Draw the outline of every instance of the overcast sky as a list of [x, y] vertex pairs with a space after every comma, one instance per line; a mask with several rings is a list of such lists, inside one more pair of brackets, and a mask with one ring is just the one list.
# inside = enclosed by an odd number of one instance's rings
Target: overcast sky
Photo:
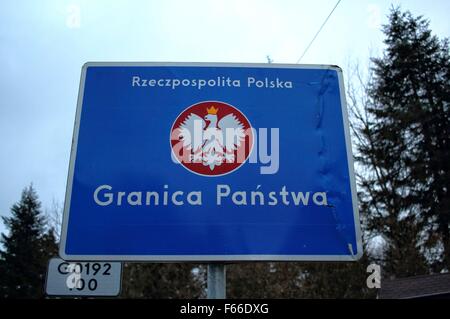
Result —
[[[11, 205], [19, 199], [23, 188], [33, 182], [45, 209], [50, 207], [53, 199], [62, 203], [64, 198], [81, 65], [87, 61], [168, 61], [225, 62], [266, 62], [268, 54], [275, 63], [295, 63], [335, 4], [337, 0], [286, 0], [263, 1], [259, 0], [165, 1], [11, 1], [0, 2], [0, 215], [8, 217]], [[416, 15], [423, 15], [431, 20], [431, 28], [439, 37], [448, 37], [450, 33], [450, 0], [371, 1], [343, 0], [301, 63], [338, 64], [345, 69], [350, 61], [358, 61], [365, 66], [370, 56], [382, 53], [382, 35], [379, 26], [385, 22], [391, 4], [399, 4]], [[0, 233], [6, 229], [0, 222]]]

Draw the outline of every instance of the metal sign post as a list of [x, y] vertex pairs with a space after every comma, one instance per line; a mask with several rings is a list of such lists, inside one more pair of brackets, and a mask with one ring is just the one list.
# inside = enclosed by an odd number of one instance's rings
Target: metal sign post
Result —
[[226, 268], [225, 264], [220, 263], [218, 264], [208, 264], [207, 275], [207, 299], [226, 299]]

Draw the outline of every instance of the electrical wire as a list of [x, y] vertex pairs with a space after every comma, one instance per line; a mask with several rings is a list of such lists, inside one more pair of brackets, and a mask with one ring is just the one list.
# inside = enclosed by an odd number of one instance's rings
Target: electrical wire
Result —
[[298, 64], [306, 54], [311, 46], [318, 36], [336, 9], [342, 0], [338, 0], [334, 7], [317, 32], [311, 41], [308, 45], [303, 53], [296, 63]]

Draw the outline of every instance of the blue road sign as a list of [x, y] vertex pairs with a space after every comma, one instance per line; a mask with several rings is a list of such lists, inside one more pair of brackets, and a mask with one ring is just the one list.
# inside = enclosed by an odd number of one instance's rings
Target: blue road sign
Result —
[[66, 260], [230, 261], [237, 260], [356, 260], [362, 255], [362, 247], [345, 98], [341, 69], [335, 66], [260, 64], [138, 63], [87, 63], [82, 70], [65, 202], [60, 254]]

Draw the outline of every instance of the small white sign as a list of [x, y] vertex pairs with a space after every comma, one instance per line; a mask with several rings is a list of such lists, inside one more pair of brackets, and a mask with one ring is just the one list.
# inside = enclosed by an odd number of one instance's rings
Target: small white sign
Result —
[[120, 262], [91, 262], [87, 261], [79, 262], [69, 262], [59, 258], [52, 258], [49, 263], [46, 281], [46, 291], [47, 295], [56, 296], [115, 296], [119, 295], [121, 286], [121, 276], [122, 266]]

